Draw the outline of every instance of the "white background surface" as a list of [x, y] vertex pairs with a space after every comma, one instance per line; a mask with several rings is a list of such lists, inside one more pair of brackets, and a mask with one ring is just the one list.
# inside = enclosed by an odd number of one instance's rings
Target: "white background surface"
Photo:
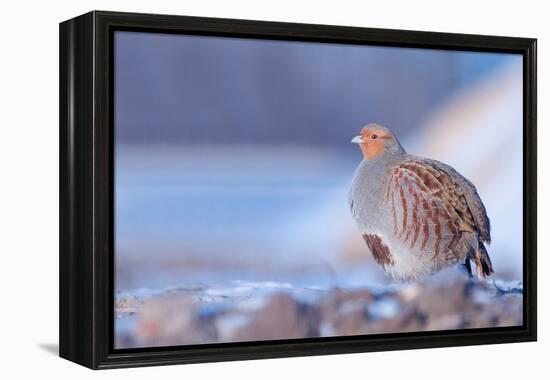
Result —
[[[257, 379], [284, 379], [306, 377], [310, 379], [387, 378], [460, 379], [466, 378], [518, 379], [549, 372], [549, 333], [547, 328], [549, 283], [544, 277], [548, 270], [548, 223], [544, 216], [549, 214], [549, 204], [543, 197], [549, 186], [550, 135], [544, 127], [548, 122], [547, 108], [549, 100], [548, 52], [550, 44], [549, 12], [542, 1], [406, 1], [357, 1], [305, 2], [292, 1], [248, 2], [239, 0], [223, 1], [162, 1], [99, 1], [13, 2], [4, 3], [0, 34], [2, 54], [0, 65], [2, 103], [0, 135], [1, 195], [1, 294], [0, 323], [1, 377], [6, 379], [42, 376], [61, 378], [118, 378]], [[95, 9], [173, 14], [418, 30], [535, 37], [539, 39], [538, 123], [539, 133], [539, 343], [531, 343], [285, 359], [103, 371], [96, 373], [56, 357], [58, 334], [58, 22]]]

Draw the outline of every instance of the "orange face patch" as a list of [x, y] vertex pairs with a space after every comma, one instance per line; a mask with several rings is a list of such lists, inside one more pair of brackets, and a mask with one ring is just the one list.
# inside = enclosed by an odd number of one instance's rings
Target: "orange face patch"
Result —
[[384, 140], [393, 138], [385, 132], [373, 130], [369, 128], [363, 128], [360, 133], [361, 136], [364, 142], [359, 145], [362, 152], [366, 160], [370, 160], [374, 159], [379, 156], [384, 152]]

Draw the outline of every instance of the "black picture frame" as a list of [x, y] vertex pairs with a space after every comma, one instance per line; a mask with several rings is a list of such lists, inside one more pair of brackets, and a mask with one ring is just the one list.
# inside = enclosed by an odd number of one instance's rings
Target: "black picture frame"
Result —
[[[536, 63], [536, 39], [364, 28], [192, 17], [94, 11], [60, 23], [60, 109], [60, 338], [60, 356], [93, 369], [316, 355], [468, 345], [535, 341], [537, 336], [537, 256]], [[514, 327], [304, 339], [119, 350], [113, 350], [113, 80], [113, 34], [114, 30], [126, 30], [283, 40], [475, 51], [517, 53], [523, 55], [523, 242], [524, 282], [523, 326]]]

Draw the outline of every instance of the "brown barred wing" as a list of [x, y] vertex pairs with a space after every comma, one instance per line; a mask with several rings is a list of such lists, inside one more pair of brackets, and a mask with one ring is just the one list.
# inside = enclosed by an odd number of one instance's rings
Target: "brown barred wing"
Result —
[[451, 167], [435, 160], [425, 160], [431, 165], [438, 170], [446, 174], [448, 178], [452, 179], [454, 186], [456, 186], [464, 197], [465, 202], [460, 205], [462, 211], [466, 206], [471, 218], [469, 221], [471, 222], [471, 226], [475, 228], [479, 235], [479, 240], [486, 243], [490, 244], [491, 240], [490, 231], [490, 222], [484, 205], [478, 194], [475, 186], [468, 180]]
[[467, 253], [460, 249], [460, 239], [463, 231], [475, 231], [475, 221], [468, 207], [467, 202], [460, 185], [456, 183], [446, 171], [439, 169], [433, 161], [414, 158], [409, 158], [392, 167], [385, 181], [385, 199], [391, 210], [393, 225], [393, 234], [408, 247], [431, 255], [434, 260], [439, 259], [451, 264], [463, 259]]

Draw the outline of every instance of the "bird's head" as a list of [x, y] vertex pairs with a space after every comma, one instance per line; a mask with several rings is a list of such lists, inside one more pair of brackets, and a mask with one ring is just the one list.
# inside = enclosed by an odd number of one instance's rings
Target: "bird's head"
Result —
[[358, 144], [364, 156], [365, 160], [372, 160], [383, 157], [387, 157], [396, 154], [401, 154], [405, 152], [395, 136], [388, 128], [377, 124], [371, 123], [361, 129], [360, 134], [352, 139], [350, 142]]

